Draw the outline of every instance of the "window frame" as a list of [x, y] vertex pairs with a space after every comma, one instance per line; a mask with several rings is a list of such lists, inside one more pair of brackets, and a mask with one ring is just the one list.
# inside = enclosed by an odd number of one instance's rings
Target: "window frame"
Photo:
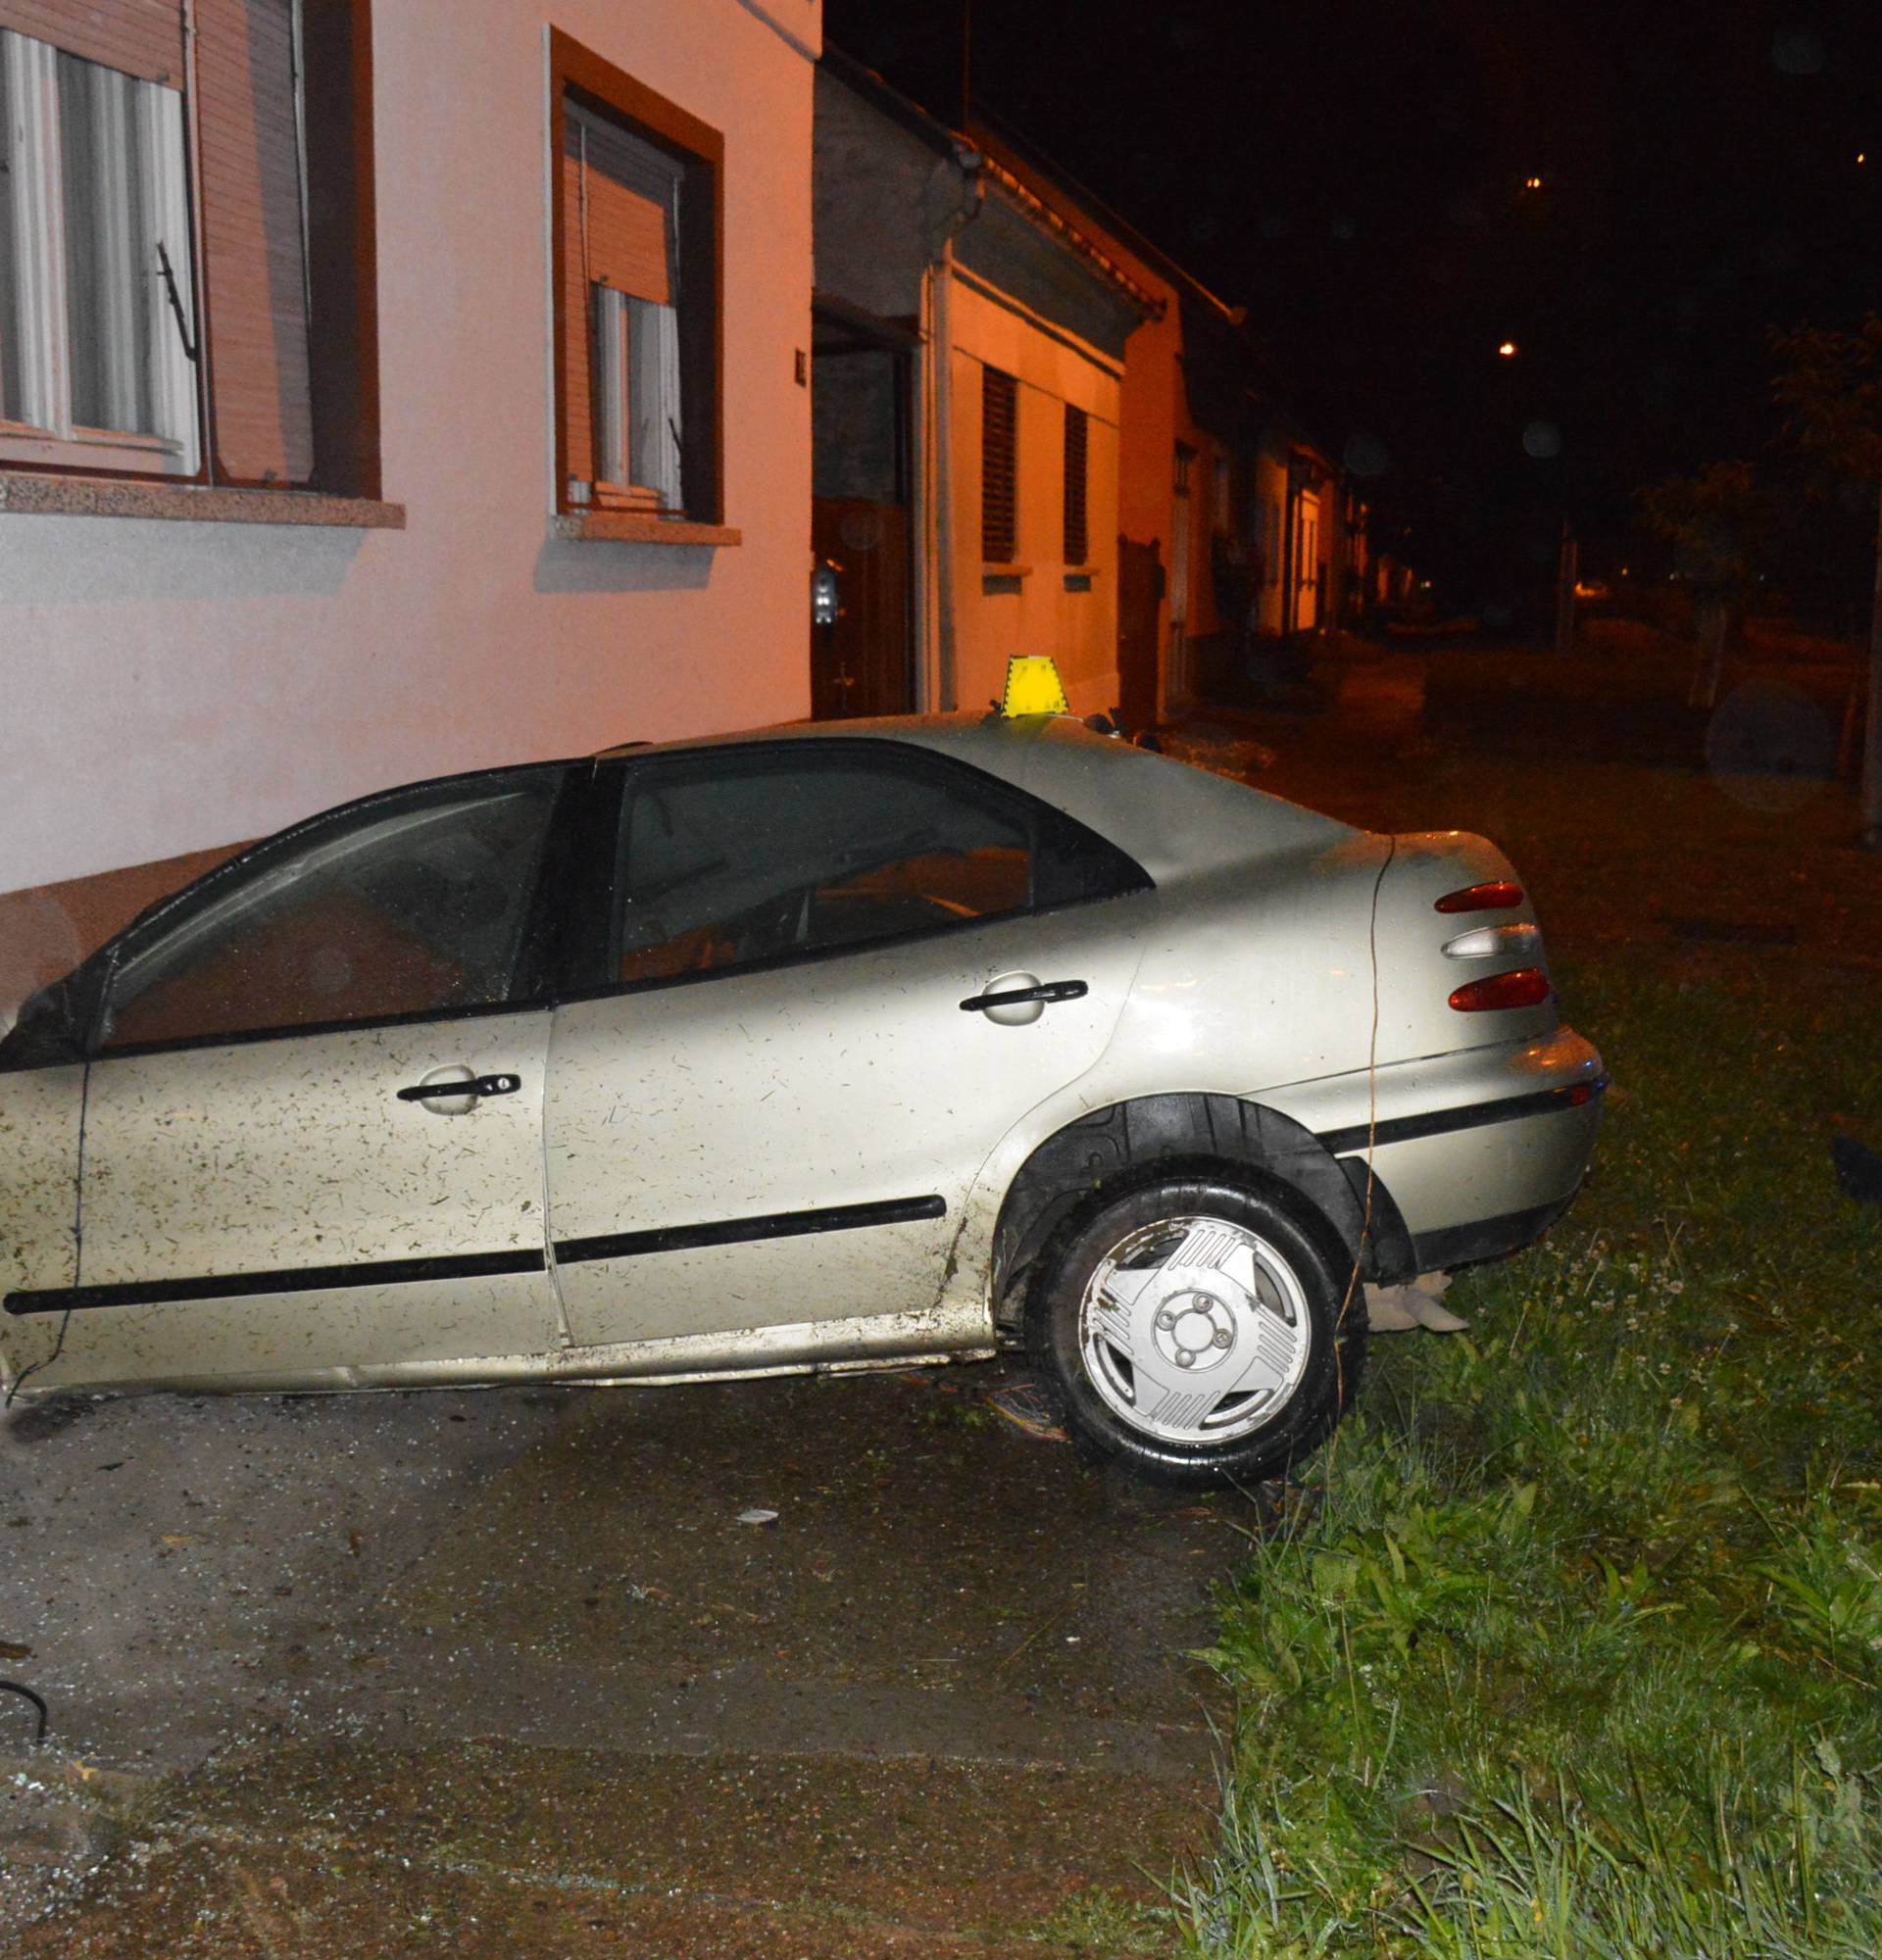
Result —
[[[59, 985], [75, 1000], [85, 1060], [94, 1063], [146, 1054], [228, 1047], [402, 1026], [443, 1023], [551, 1008], [564, 906], [560, 896], [568, 875], [568, 831], [581, 768], [563, 760], [477, 770], [398, 785], [316, 814], [244, 850], [144, 911]], [[377, 1015], [105, 1044], [112, 981], [121, 962], [139, 956], [173, 930], [184, 928], [251, 876], [267, 872], [295, 855], [378, 820], [401, 802], [487, 785], [495, 787], [538, 775], [556, 778], [527, 906], [515, 983], [506, 1001], [430, 1007]]]
[[[42, 430], [0, 443], [0, 473], [133, 487], [142, 500], [136, 507], [89, 504], [80, 491], [70, 502], [37, 500], [20, 507], [80, 514], [144, 514], [256, 521], [258, 499], [273, 501], [265, 521], [403, 527], [403, 507], [382, 505], [372, 0], [294, 0], [303, 270], [308, 295], [308, 386], [313, 457], [306, 481], [245, 476], [226, 466], [220, 452], [215, 373], [219, 337], [211, 272], [218, 256], [204, 241], [199, 154], [203, 141], [195, 60], [179, 56], [188, 233], [184, 260], [173, 266], [198, 358], [188, 376], [195, 457], [192, 467], [151, 467], [144, 441], [47, 444]], [[194, 508], [184, 490], [243, 493], [239, 504]], [[340, 511], [337, 516], [316, 510], [314, 499]], [[0, 423], [9, 436], [25, 425]]]
[[[126, 134], [128, 151], [150, 182], [149, 203], [160, 221], [181, 307], [195, 345], [200, 346], [197, 252], [191, 199], [189, 109], [186, 93], [18, 30], [0, 28], [15, 54], [4, 71], [11, 99], [3, 127], [25, 106], [19, 140], [23, 166], [18, 188], [0, 182], [0, 194], [13, 193], [16, 219], [25, 205], [28, 221], [14, 240], [23, 378], [45, 418], [33, 421], [0, 412], [0, 467], [59, 468], [123, 477], [191, 480], [201, 473], [204, 443], [198, 371], [154, 267], [143, 269], [151, 286], [144, 298], [152, 358], [147, 377], [158, 430], [138, 431], [81, 424], [74, 416], [71, 310], [74, 272], [69, 260], [61, 61], [76, 61], [129, 83], [142, 100]], [[173, 98], [147, 116], [143, 105]]]
[[[982, 564], [998, 568], [1016, 564], [1019, 556], [1020, 507], [1019, 378], [988, 362], [981, 365], [980, 488], [980, 541]], [[994, 464], [1002, 462], [1005, 484], [1005, 508], [1003, 516], [994, 485]], [[988, 409], [997, 397], [1004, 398], [1005, 411], [997, 426]], [[1003, 442], [1004, 457], [997, 452]]]
[[1090, 489], [1090, 413], [1069, 402], [1064, 403], [1064, 478], [1062, 494], [1062, 559], [1067, 570], [1082, 570], [1090, 565], [1089, 493]]
[[[553, 355], [552, 511], [559, 517], [580, 518], [639, 513], [632, 502], [577, 502], [571, 494], [572, 463], [570, 415], [566, 172], [567, 109], [570, 102], [674, 158], [682, 168], [674, 249], [682, 290], [678, 301], [681, 509], [646, 514], [653, 522], [718, 526], [723, 524], [724, 442], [724, 140], [721, 133], [556, 28], [550, 28], [547, 166], [550, 172], [549, 302]], [[581, 335], [591, 371], [597, 353], [591, 301]]]
[[[815, 740], [755, 741], [606, 759], [570, 843], [573, 863], [555, 997], [558, 1004], [608, 998], [766, 973], [942, 940], [988, 927], [1117, 900], [1157, 889], [1149, 873], [1121, 847], [1073, 816], [1007, 780], [964, 760], [908, 744], [866, 737], [819, 737]], [[833, 946], [795, 949], [731, 965], [623, 981], [611, 975], [621, 826], [637, 778], [667, 767], [737, 762], [745, 759], [776, 759], [808, 768], [835, 755], [879, 762], [972, 790], [981, 802], [1007, 806], [1024, 825], [1036, 858], [1041, 823], [1051, 823], [1112, 860], [1113, 875], [1104, 886], [1075, 896]]]

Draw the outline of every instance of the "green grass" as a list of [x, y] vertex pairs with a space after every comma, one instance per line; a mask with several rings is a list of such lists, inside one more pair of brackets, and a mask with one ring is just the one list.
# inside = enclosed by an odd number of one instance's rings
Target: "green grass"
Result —
[[1382, 1339], [1361, 1409], [1311, 1467], [1281, 1529], [1260, 1544], [1223, 1606], [1213, 1661], [1238, 1695], [1217, 1852], [1177, 1900], [1195, 1950], [1213, 1955], [1590, 1956], [1849, 1956], [1882, 1953], [1882, 1214], [1845, 1200], [1832, 1174], [1823, 1118], [1833, 1110], [1882, 1110], [1874, 987], [1859, 1006], [1798, 965], [1690, 980], [1618, 959], [1563, 978], [1576, 1021], [1597, 1034], [1618, 1086], [1583, 1198], [1540, 1248], [1462, 1277], [1449, 1298], [1473, 1323], [1466, 1335]]

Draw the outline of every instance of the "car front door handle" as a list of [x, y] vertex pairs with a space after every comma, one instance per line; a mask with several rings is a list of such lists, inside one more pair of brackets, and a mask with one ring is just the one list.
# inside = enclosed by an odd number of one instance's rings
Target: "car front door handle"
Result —
[[482, 1075], [429, 1079], [398, 1090], [395, 1097], [402, 1102], [425, 1102], [447, 1099], [483, 1098], [517, 1094], [521, 1088], [520, 1076], [511, 1073], [494, 1073]]
[[963, 1001], [959, 1004], [963, 1011], [981, 1011], [1038, 1004], [1045, 1004], [1083, 998], [1089, 993], [1088, 985], [1080, 979], [1040, 983], [1017, 989], [985, 993]]

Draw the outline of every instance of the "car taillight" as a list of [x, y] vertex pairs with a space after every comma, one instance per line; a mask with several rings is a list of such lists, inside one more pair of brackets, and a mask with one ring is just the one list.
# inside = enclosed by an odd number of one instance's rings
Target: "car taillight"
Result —
[[1523, 889], [1512, 881], [1503, 880], [1482, 883], [1448, 894], [1435, 901], [1434, 909], [1441, 913], [1463, 913], [1486, 910], [1514, 908], [1523, 903]]
[[1534, 1006], [1548, 1000], [1552, 984], [1540, 968], [1526, 967], [1496, 975], [1461, 986], [1449, 996], [1449, 1004], [1454, 1010], [1471, 1012]]

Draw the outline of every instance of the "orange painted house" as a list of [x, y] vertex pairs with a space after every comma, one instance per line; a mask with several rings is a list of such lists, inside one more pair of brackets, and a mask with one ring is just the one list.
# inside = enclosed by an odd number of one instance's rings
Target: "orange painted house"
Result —
[[1028, 151], [1022, 138], [987, 118], [967, 132], [972, 143], [1081, 230], [1158, 304], [1126, 342], [1121, 391], [1118, 474], [1118, 676], [1126, 726], [1144, 726], [1203, 700], [1229, 698], [1275, 679], [1285, 668], [1289, 649], [1361, 618], [1366, 605], [1365, 507], [1348, 474], [1283, 406], [1246, 329], [1246, 313], [1213, 294], [1092, 194]]

